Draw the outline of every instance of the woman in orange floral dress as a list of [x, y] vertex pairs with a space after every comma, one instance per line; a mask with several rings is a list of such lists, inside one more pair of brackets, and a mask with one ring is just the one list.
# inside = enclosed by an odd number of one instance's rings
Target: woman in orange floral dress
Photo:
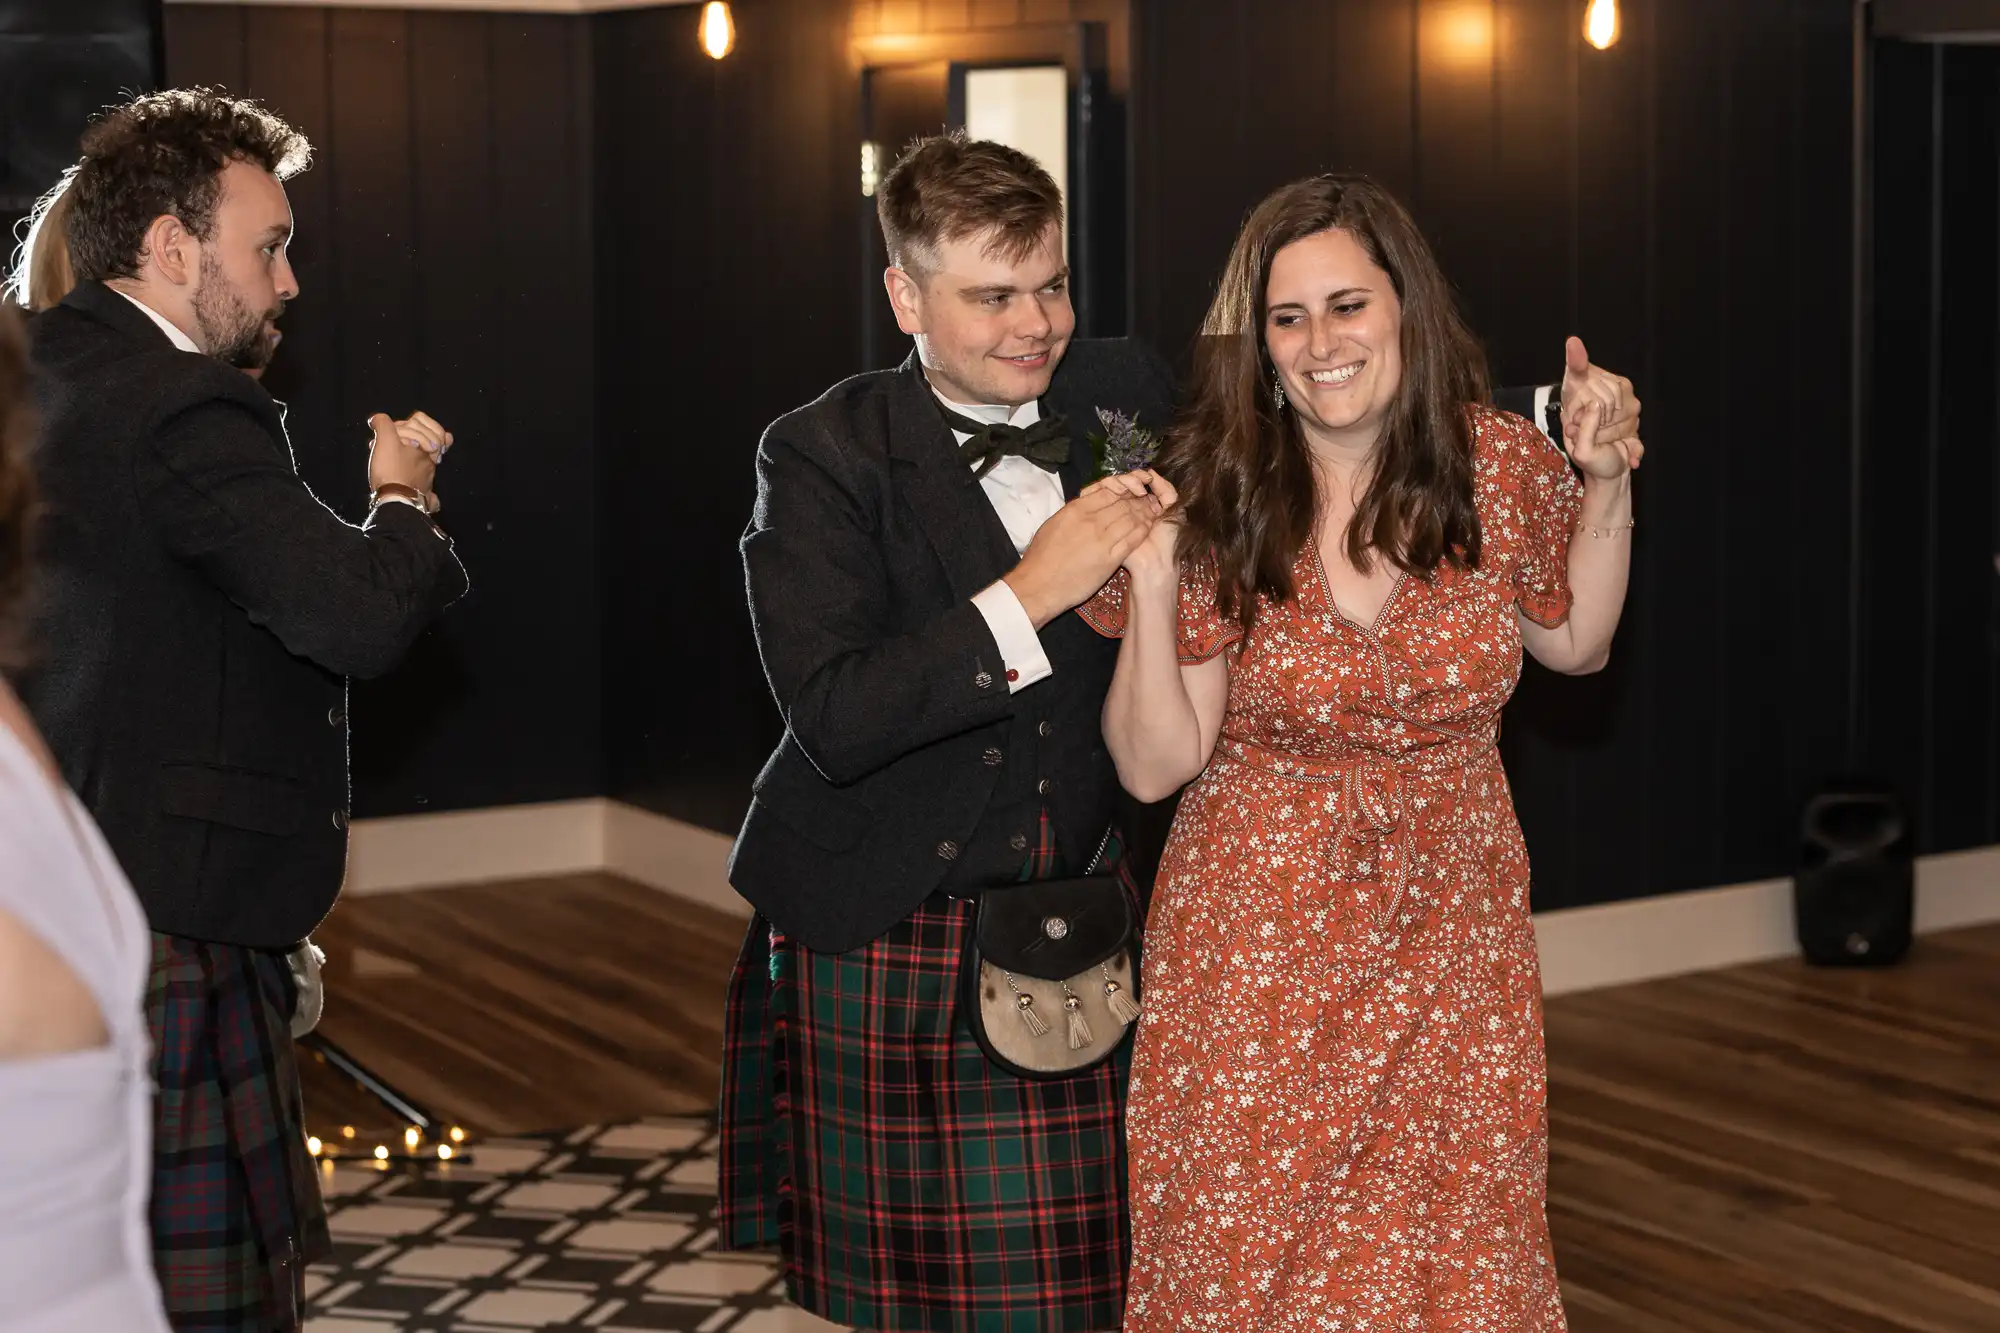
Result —
[[1625, 595], [1637, 437], [1606, 443], [1596, 428], [1613, 405], [1600, 385], [1564, 407], [1569, 459], [1524, 420], [1487, 408], [1484, 365], [1422, 236], [1396, 201], [1364, 179], [1323, 177], [1283, 188], [1258, 207], [1238, 239], [1207, 321], [1194, 401], [1149, 481], [1173, 515], [1083, 614], [1124, 643], [1104, 717], [1106, 739], [1128, 789], [1158, 800], [1188, 781], [1150, 907], [1128, 1119], [1133, 1246], [1127, 1333], [1312, 1329], [1354, 1333], [1544, 1333], [1565, 1328], [1545, 1217], [1546, 1127], [1540, 988], [1524, 844], [1495, 745], [1500, 713], [1520, 675], [1523, 648], [1560, 673], [1602, 668]]

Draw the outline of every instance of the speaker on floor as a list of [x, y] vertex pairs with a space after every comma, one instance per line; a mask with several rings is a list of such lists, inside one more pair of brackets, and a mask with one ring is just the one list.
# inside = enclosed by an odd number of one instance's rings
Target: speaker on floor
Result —
[[1796, 932], [1806, 959], [1820, 965], [1877, 966], [1892, 964], [1906, 955], [1912, 941], [1914, 906], [1914, 842], [1909, 819], [1899, 799], [1889, 791], [1853, 785], [1829, 788], [1813, 798], [1805, 809], [1803, 862], [1795, 880]]
[[163, 0], [0, 0], [0, 215], [19, 216], [77, 160], [80, 135], [95, 112], [132, 94], [157, 89], [163, 76]]

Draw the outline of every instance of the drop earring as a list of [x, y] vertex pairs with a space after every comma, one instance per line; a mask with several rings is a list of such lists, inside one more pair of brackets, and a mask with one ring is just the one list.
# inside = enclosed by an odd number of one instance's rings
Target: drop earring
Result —
[[1273, 394], [1276, 410], [1282, 413], [1287, 404], [1287, 398], [1282, 378], [1274, 373], [1273, 388]]

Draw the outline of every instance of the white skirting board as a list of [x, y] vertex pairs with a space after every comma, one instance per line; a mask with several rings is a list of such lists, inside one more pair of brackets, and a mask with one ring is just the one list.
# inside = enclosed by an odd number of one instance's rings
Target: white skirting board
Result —
[[[604, 871], [747, 919], [751, 909], [726, 881], [730, 837], [617, 802], [596, 798], [555, 803], [358, 821], [352, 827], [347, 893], [363, 895], [486, 881]], [[1787, 956], [1795, 951], [1790, 880], [1779, 879], [1547, 912], [1535, 917], [1546, 994], [1554, 995]], [[1917, 929], [1921, 933], [2000, 920], [2000, 845], [1923, 858], [1917, 864]]]

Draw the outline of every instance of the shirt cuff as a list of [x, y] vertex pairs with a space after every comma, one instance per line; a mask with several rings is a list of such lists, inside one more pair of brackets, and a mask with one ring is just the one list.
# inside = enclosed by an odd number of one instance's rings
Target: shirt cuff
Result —
[[1000, 650], [1010, 693], [1017, 692], [1053, 674], [1053, 670], [1030, 618], [1009, 585], [1002, 579], [974, 596], [972, 602], [985, 620]]
[[1533, 403], [1533, 424], [1560, 449], [1563, 444], [1559, 429], [1552, 428], [1550, 420], [1549, 404], [1556, 391], [1555, 386], [1543, 385], [1536, 388]]

